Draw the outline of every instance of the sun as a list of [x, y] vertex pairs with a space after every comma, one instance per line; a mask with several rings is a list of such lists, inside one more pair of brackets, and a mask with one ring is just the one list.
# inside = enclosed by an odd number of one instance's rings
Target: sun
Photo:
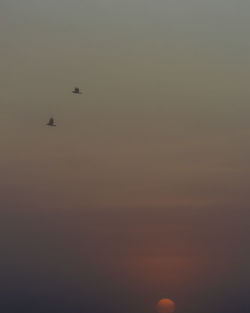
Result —
[[172, 300], [167, 298], [164, 298], [160, 300], [157, 304], [157, 312], [160, 313], [173, 313], [175, 310], [175, 304]]

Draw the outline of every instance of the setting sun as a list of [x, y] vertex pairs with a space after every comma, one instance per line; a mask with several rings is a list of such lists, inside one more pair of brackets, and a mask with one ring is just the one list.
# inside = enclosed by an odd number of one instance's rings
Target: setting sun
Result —
[[157, 309], [158, 313], [173, 313], [175, 310], [175, 304], [172, 300], [164, 298], [165, 299], [161, 299], [157, 304]]

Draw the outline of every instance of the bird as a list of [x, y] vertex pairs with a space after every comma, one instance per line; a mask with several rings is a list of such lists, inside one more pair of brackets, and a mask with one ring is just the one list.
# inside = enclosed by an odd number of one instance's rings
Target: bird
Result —
[[73, 91], [72, 92], [72, 93], [77, 94], [81, 94], [80, 89], [77, 87], [75, 87]]
[[53, 117], [51, 117], [46, 125], [49, 126], [56, 126], [55, 122]]

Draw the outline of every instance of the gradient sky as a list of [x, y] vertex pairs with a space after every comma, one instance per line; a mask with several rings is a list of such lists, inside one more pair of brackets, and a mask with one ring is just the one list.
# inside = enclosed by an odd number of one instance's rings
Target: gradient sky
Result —
[[[95, 313], [153, 313], [158, 300], [164, 297], [172, 298], [176, 304], [176, 313], [249, 312], [250, 257], [249, 244], [250, 215], [249, 206], [250, 160], [249, 127], [250, 102], [250, 2], [246, 0], [125, 0], [0, 0], [0, 111], [0, 140], [1, 146], [0, 169], [0, 251], [0, 310], [4, 313], [78, 313], [82, 312]], [[51, 115], [56, 119], [57, 128], [44, 127]], [[75, 85], [85, 90], [81, 96], [72, 95], [71, 90]]]

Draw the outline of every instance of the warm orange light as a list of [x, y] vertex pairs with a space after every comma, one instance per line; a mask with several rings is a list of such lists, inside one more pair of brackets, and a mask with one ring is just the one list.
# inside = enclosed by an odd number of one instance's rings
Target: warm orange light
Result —
[[172, 300], [164, 298], [165, 299], [161, 299], [157, 304], [157, 309], [158, 313], [173, 313], [175, 310], [175, 304]]

